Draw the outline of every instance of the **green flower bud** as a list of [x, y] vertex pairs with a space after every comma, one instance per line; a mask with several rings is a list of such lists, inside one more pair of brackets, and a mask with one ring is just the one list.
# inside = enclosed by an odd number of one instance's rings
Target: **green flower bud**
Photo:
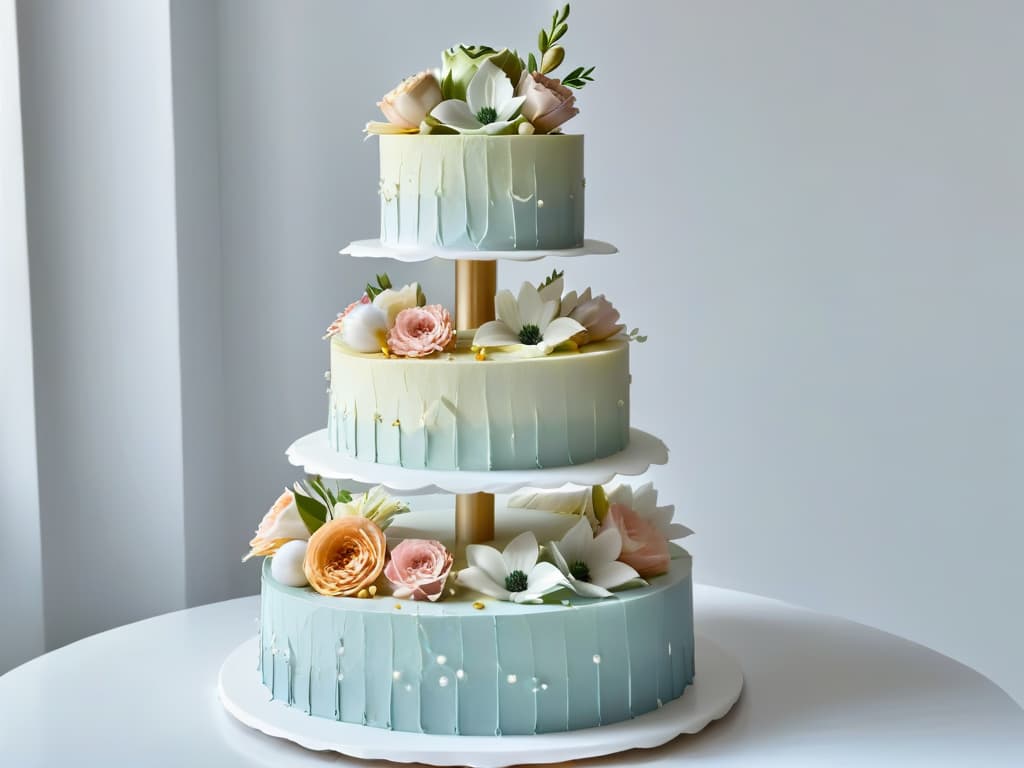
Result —
[[505, 49], [498, 51], [488, 46], [457, 46], [444, 51], [442, 55], [442, 67], [441, 88], [444, 99], [458, 99], [465, 100], [467, 86], [482, 62], [488, 59], [506, 73], [513, 85], [517, 85], [523, 69], [523, 64], [516, 52]]
[[544, 74], [549, 73], [558, 67], [564, 59], [565, 51], [563, 47], [556, 45], [546, 51], [543, 56], [541, 62], [540, 72]]

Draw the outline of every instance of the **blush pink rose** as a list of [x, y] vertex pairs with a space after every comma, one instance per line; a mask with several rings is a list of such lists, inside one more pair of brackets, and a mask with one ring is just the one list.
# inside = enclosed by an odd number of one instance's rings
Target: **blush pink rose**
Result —
[[393, 597], [435, 601], [442, 597], [445, 584], [453, 563], [453, 556], [438, 540], [405, 539], [393, 549], [390, 560], [384, 570], [384, 575], [393, 586]]
[[421, 357], [445, 350], [453, 342], [453, 331], [450, 316], [447, 310], [441, 305], [428, 305], [423, 307], [412, 307], [404, 309], [396, 316], [394, 325], [388, 332], [387, 342], [389, 350], [392, 354], [408, 357]]
[[526, 96], [521, 106], [521, 113], [533, 126], [536, 133], [543, 134], [552, 132], [580, 112], [575, 106], [575, 96], [569, 88], [561, 84], [560, 80], [548, 77], [539, 72], [523, 72], [516, 90], [516, 96]]
[[365, 293], [360, 299], [350, 304], [343, 312], [338, 314], [336, 319], [327, 329], [323, 338], [326, 339], [340, 332], [343, 324], [343, 320], [357, 307], [363, 304], [367, 304], [371, 303], [370, 297]]
[[622, 542], [622, 548], [619, 560], [635, 569], [641, 577], [647, 578], [665, 573], [669, 570], [670, 558], [667, 540], [655, 525], [624, 504], [611, 504], [601, 525], [601, 531], [613, 528], [619, 531]]

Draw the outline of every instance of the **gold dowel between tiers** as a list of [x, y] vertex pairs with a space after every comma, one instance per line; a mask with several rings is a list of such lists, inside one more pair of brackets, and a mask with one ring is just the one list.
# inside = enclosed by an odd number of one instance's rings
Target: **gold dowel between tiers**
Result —
[[455, 314], [456, 328], [460, 330], [474, 329], [486, 322], [495, 319], [494, 308], [494, 298], [497, 291], [497, 261], [456, 260], [456, 299]]
[[474, 493], [456, 495], [455, 514], [455, 529], [457, 546], [461, 548], [468, 544], [491, 541], [494, 537], [494, 495], [489, 493]]
[[[456, 281], [455, 322], [457, 330], [466, 331], [475, 329], [484, 323], [494, 319], [494, 297], [497, 291], [497, 261], [456, 260]], [[462, 547], [468, 544], [490, 541], [494, 538], [494, 495], [489, 493], [457, 494], [455, 508], [455, 529], [457, 546]]]

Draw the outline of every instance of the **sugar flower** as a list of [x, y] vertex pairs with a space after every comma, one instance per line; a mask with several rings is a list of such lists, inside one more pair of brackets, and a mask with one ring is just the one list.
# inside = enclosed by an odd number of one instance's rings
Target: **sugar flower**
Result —
[[483, 62], [488, 61], [504, 71], [512, 84], [519, 81], [523, 65], [516, 52], [505, 49], [498, 51], [489, 46], [474, 45], [472, 46], [460, 45], [445, 50], [442, 54], [441, 88], [444, 98], [465, 100], [469, 84]]
[[382, 485], [378, 485], [355, 497], [350, 502], [340, 502], [333, 507], [333, 517], [338, 518], [352, 516], [359, 516], [371, 520], [382, 530], [387, 529], [396, 515], [405, 513], [409, 511], [408, 504], [391, 496]]
[[372, 302], [374, 306], [385, 312], [387, 325], [389, 329], [394, 325], [396, 317], [402, 310], [421, 305], [425, 303], [422, 291], [417, 282], [405, 285], [400, 289], [388, 288], [377, 293]]
[[623, 504], [610, 504], [607, 514], [602, 519], [600, 531], [617, 530], [621, 537], [622, 549], [618, 559], [633, 568], [642, 577], [647, 578], [665, 573], [669, 570], [670, 560], [667, 540], [654, 524]]
[[547, 354], [585, 329], [578, 321], [567, 317], [558, 317], [559, 305], [558, 300], [544, 300], [540, 291], [529, 283], [523, 282], [517, 299], [509, 290], [500, 290], [495, 298], [495, 312], [497, 319], [484, 324], [477, 330], [472, 345], [479, 348], [494, 347], [519, 347], [525, 351]]
[[326, 330], [323, 339], [329, 338], [341, 332], [344, 319], [357, 307], [363, 304], [368, 304], [372, 302], [368, 295], [364, 294], [360, 299], [349, 304], [347, 308], [342, 312], [338, 314], [336, 319]]
[[666, 540], [672, 541], [684, 538], [692, 534], [692, 530], [681, 524], [673, 522], [674, 505], [657, 506], [658, 493], [651, 481], [637, 487], [624, 483], [605, 487], [604, 492], [607, 506], [621, 504], [631, 509], [640, 517], [652, 524]]
[[373, 304], [359, 304], [343, 317], [340, 333], [341, 339], [348, 346], [358, 352], [368, 353], [386, 351], [387, 335], [387, 313]]
[[286, 488], [261, 520], [254, 538], [250, 542], [251, 551], [243, 558], [243, 562], [255, 556], [263, 557], [272, 555], [286, 542], [298, 539], [306, 540], [311, 536], [299, 513], [293, 492]]
[[520, 112], [533, 126], [537, 133], [544, 134], [554, 131], [567, 121], [579, 113], [579, 109], [575, 105], [575, 96], [569, 88], [563, 85], [560, 80], [548, 77], [540, 72], [523, 72], [516, 89], [516, 95], [525, 97]]
[[307, 541], [301, 540], [292, 540], [283, 544], [273, 556], [271, 560], [271, 574], [276, 581], [287, 586], [296, 587], [306, 587], [308, 583], [304, 570], [305, 555], [308, 547]]
[[384, 570], [384, 575], [393, 586], [393, 597], [435, 601], [442, 597], [445, 584], [453, 563], [453, 555], [437, 540], [406, 539], [395, 546], [391, 553], [391, 558]]
[[497, 134], [515, 131], [514, 120], [526, 96], [515, 96], [512, 82], [503, 70], [488, 59], [480, 63], [466, 90], [466, 100], [450, 99], [443, 101], [432, 110], [431, 116], [444, 125], [464, 134]]
[[391, 125], [411, 131], [418, 131], [421, 122], [442, 100], [441, 90], [436, 76], [430, 69], [404, 79], [377, 104]]
[[586, 330], [577, 340], [580, 345], [604, 340], [621, 332], [626, 327], [618, 322], [621, 313], [602, 295], [592, 298], [589, 286], [578, 296], [575, 291], [568, 292], [561, 300], [560, 314], [578, 321]]
[[535, 535], [529, 530], [515, 537], [502, 551], [486, 545], [475, 544], [467, 546], [466, 555], [469, 566], [458, 573], [457, 580], [461, 585], [498, 599], [518, 603], [539, 603], [545, 595], [569, 585], [566, 578], [552, 563], [538, 562], [539, 548]]
[[384, 567], [386, 554], [386, 538], [380, 527], [369, 518], [357, 515], [350, 515], [329, 520], [310, 537], [304, 563], [304, 572], [309, 583], [317, 592], [329, 596], [351, 596], [373, 584], [380, 575]]
[[586, 518], [595, 530], [599, 524], [595, 512], [593, 501], [593, 492], [591, 488], [567, 485], [560, 489], [546, 490], [530, 488], [523, 488], [511, 494], [506, 503], [509, 508], [520, 508], [546, 511], [564, 515], [576, 515]]
[[412, 307], [404, 309], [396, 316], [395, 324], [388, 332], [387, 343], [391, 354], [408, 357], [423, 357], [449, 348], [453, 341], [454, 337], [450, 315], [443, 306], [434, 304], [421, 307]]
[[555, 564], [568, 581], [571, 589], [582, 597], [603, 598], [614, 596], [610, 590], [640, 579], [638, 572], [631, 566], [619, 560], [622, 547], [622, 539], [618, 530], [613, 527], [603, 530], [596, 537], [588, 520], [582, 518], [557, 542], [552, 542], [547, 546]]

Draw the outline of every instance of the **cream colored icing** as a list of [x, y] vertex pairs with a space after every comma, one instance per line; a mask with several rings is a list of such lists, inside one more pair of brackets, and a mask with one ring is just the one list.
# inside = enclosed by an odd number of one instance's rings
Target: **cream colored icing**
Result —
[[487, 361], [476, 360], [467, 340], [454, 353], [439, 353], [429, 358], [409, 359], [354, 352], [334, 336], [331, 345], [331, 357], [328, 438], [333, 448], [360, 460], [414, 468], [484, 470], [543, 468], [583, 463], [619, 452], [627, 446], [629, 433], [629, 392], [628, 341], [612, 340], [588, 345], [578, 352], [562, 352], [531, 358], [489, 353]]

